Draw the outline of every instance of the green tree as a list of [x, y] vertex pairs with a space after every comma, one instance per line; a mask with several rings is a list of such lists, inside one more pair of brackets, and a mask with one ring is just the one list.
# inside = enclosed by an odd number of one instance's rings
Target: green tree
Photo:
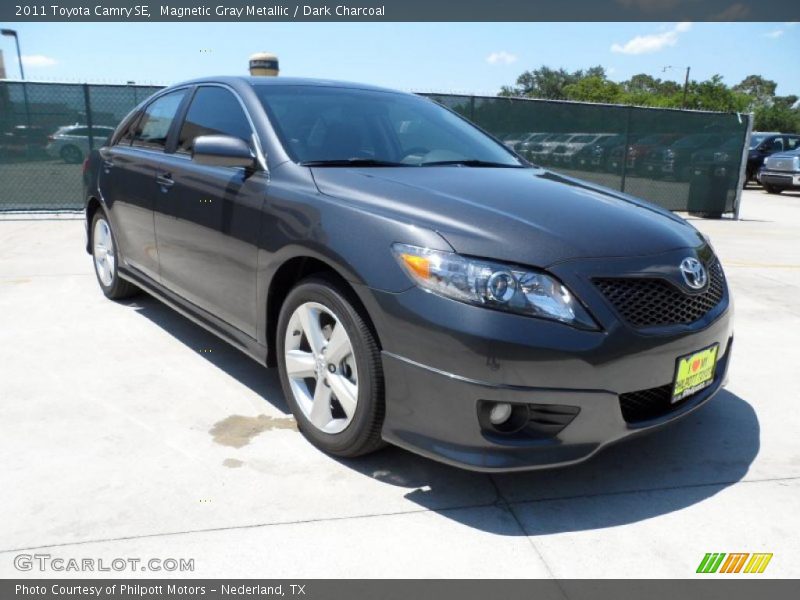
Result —
[[566, 86], [573, 84], [587, 77], [598, 77], [602, 79], [606, 78], [605, 69], [600, 66], [593, 67], [587, 70], [578, 70], [571, 73], [562, 68], [556, 70], [549, 67], [544, 66], [537, 69], [522, 73], [517, 79], [515, 86], [505, 86], [501, 89], [500, 96], [506, 96], [527, 97], [534, 98], [560, 100], [567, 99]]
[[768, 104], [775, 95], [778, 84], [774, 81], [766, 79], [759, 75], [754, 75], [748, 76], [738, 84], [733, 86], [733, 90], [746, 95], [750, 97], [755, 104]]
[[598, 66], [583, 70], [570, 71], [543, 66], [537, 69], [527, 71], [518, 76], [515, 86], [503, 86], [500, 96], [516, 96], [557, 100], [569, 100], [598, 103], [612, 103], [645, 106], [680, 108], [732, 112], [756, 112], [755, 129], [760, 130], [777, 130], [791, 132], [800, 131], [800, 108], [797, 96], [776, 96], [777, 83], [756, 74], [750, 75], [734, 86], [728, 86], [719, 74], [702, 81], [693, 80], [688, 83], [685, 99], [683, 85], [674, 81], [664, 80], [645, 73], [636, 74], [628, 80], [619, 83], [608, 80], [604, 67]]
[[759, 131], [774, 131], [786, 133], [800, 133], [800, 110], [786, 103], [779, 103], [759, 106], [755, 110], [754, 130]]
[[687, 97], [687, 108], [693, 108], [703, 110], [745, 112], [751, 102], [751, 98], [743, 93], [735, 91], [723, 83], [722, 76], [715, 74], [711, 79], [699, 82], [690, 81]]
[[576, 101], [600, 103], [620, 103], [623, 99], [624, 90], [622, 86], [603, 77], [595, 76], [588, 76], [580, 79], [573, 83], [564, 86], [564, 93], [567, 99]]

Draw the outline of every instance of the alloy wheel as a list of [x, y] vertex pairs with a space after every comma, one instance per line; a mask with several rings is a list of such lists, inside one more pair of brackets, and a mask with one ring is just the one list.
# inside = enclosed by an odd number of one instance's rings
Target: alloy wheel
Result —
[[115, 271], [115, 256], [113, 239], [110, 228], [106, 220], [102, 218], [96, 221], [93, 233], [93, 254], [97, 275], [101, 282], [105, 287], [109, 287], [113, 282]]
[[354, 417], [358, 400], [358, 377], [353, 345], [340, 319], [328, 308], [317, 302], [306, 302], [296, 308], [288, 322], [284, 345], [286, 372], [294, 399], [308, 421], [317, 429], [328, 434], [337, 434], [346, 429]]

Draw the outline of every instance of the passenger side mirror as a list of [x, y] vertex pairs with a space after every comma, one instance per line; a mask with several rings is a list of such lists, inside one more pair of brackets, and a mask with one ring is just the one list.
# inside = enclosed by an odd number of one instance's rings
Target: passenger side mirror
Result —
[[192, 149], [192, 159], [199, 164], [211, 166], [255, 168], [256, 159], [248, 143], [242, 139], [236, 137], [224, 135], [203, 135], [195, 138]]

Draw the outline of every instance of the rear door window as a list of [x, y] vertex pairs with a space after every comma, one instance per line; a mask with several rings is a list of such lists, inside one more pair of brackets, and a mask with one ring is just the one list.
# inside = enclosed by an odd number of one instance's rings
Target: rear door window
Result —
[[186, 90], [178, 90], [159, 97], [146, 108], [142, 118], [138, 121], [132, 142], [134, 146], [163, 150], [165, 148], [169, 131], [178, 109], [186, 93]]

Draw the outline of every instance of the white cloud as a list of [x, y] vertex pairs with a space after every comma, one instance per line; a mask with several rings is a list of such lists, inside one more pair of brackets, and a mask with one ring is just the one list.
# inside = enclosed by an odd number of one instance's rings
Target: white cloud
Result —
[[50, 57], [43, 55], [22, 55], [22, 61], [24, 66], [34, 68], [48, 67], [56, 65], [57, 61]]
[[777, 29], [764, 34], [765, 36], [766, 37], [775, 39], [780, 37], [784, 34], [784, 30], [780, 29]]
[[676, 24], [673, 28], [660, 33], [636, 36], [623, 44], [615, 43], [611, 45], [611, 51], [617, 53], [629, 54], [636, 55], [657, 52], [667, 47], [676, 45], [680, 34], [689, 31], [692, 25], [692, 22], [682, 22]]
[[493, 65], [499, 64], [506, 65], [512, 64], [518, 60], [518, 56], [514, 54], [505, 51], [491, 52], [486, 58], [486, 62]]

